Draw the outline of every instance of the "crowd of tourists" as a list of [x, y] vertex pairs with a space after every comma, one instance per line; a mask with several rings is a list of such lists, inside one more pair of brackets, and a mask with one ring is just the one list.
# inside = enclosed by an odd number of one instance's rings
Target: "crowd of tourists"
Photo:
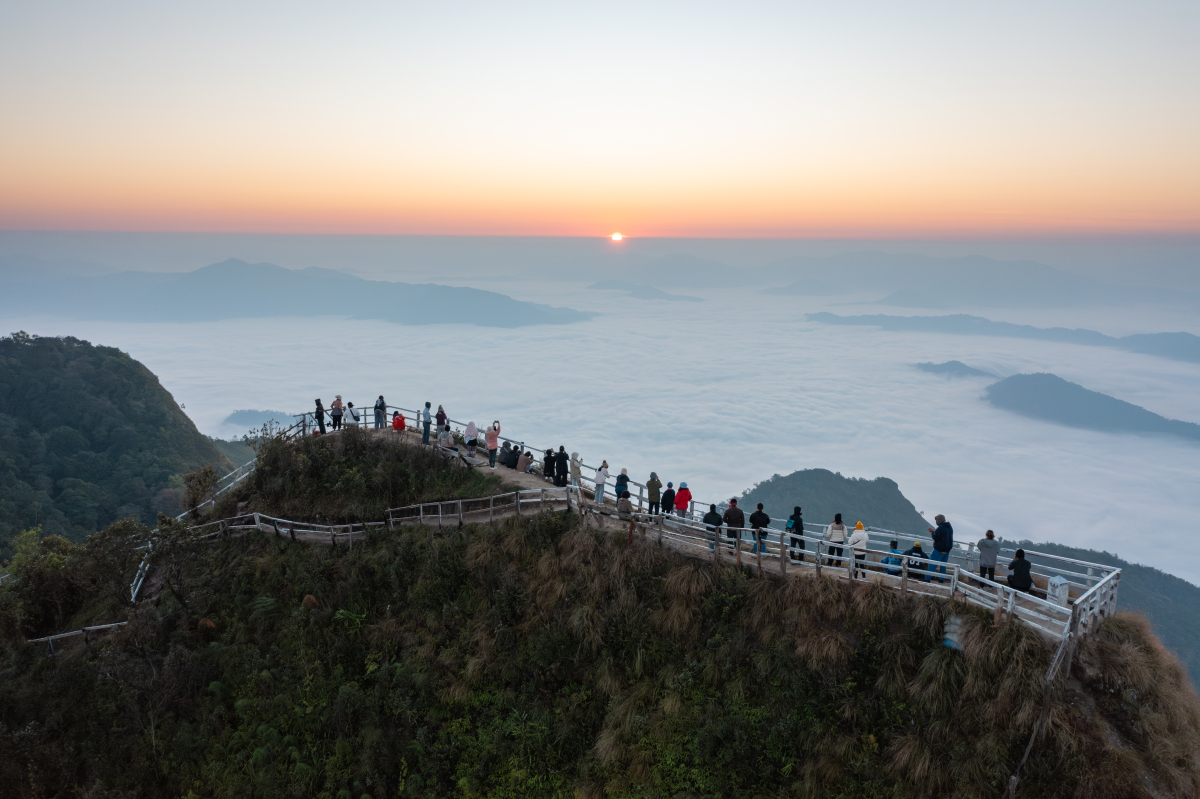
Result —
[[[498, 465], [524, 473], [537, 473], [556, 486], [582, 488], [584, 466], [577, 452], [567, 453], [564, 446], [546, 450], [541, 457], [506, 439], [500, 444], [501, 424], [496, 419], [482, 432], [472, 420], [461, 434], [463, 447], [461, 451], [442, 405], [433, 413], [431, 402], [425, 402], [418, 418], [421, 427], [422, 445], [434, 445], [474, 460], [480, 447], [486, 450], [488, 465], [493, 470]], [[935, 516], [936, 528], [927, 528], [933, 539], [932, 551], [927, 553], [919, 540], [902, 552], [898, 540], [890, 540], [890, 549], [879, 563], [889, 575], [899, 575], [906, 560], [908, 574], [918, 580], [945, 582], [950, 554], [953, 549], [953, 527], [942, 514]], [[722, 527], [730, 550], [739, 547], [748, 522], [754, 555], [764, 550], [770, 519], [760, 502], [748, 518], [733, 497], [722, 514], [714, 503], [701, 519], [710, 537], [710, 552], [720, 545]], [[840, 512], [824, 529], [823, 538], [827, 543], [825, 565], [839, 567], [849, 563], [854, 578], [866, 574], [869, 536], [861, 520], [849, 532]], [[651, 472], [645, 485], [648, 516], [691, 517], [693, 498], [686, 481], [662, 483], [656, 472]], [[795, 506], [780, 538], [786, 537], [790, 559], [803, 563], [806, 557], [802, 506]], [[980, 577], [994, 581], [1000, 544], [991, 529], [977, 542]], [[1007, 567], [1007, 584], [1018, 591], [1033, 592], [1031, 565], [1021, 548]], [[627, 469], [622, 468], [613, 483], [613, 493], [618, 515], [629, 519], [634, 512]], [[344, 403], [338, 394], [328, 409], [332, 431], [342, 429], [344, 415], [357, 424], [362, 420], [353, 403]], [[611, 473], [607, 461], [602, 461], [591, 480], [595, 504], [604, 505]], [[388, 427], [387, 404], [382, 394], [374, 404], [374, 429]], [[314, 418], [321, 434], [326, 433], [325, 408], [317, 398]], [[406, 430], [405, 415], [394, 410], [389, 423], [394, 431]]]

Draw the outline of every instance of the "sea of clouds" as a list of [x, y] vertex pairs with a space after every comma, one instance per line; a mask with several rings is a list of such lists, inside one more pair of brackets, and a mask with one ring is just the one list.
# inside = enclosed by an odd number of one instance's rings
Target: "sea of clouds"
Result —
[[[339, 318], [294, 318], [177, 324], [88, 322], [43, 318], [9, 318], [8, 327], [42, 335], [72, 335], [123, 349], [151, 368], [206, 434], [230, 436], [222, 422], [233, 409], [309, 410], [318, 396], [328, 403], [336, 393], [368, 410], [381, 392], [390, 404], [411, 408], [442, 403], [452, 418], [482, 425], [500, 418], [504, 434], [540, 447], [564, 445], [593, 465], [603, 460], [643, 482], [652, 469], [665, 481], [687, 481], [699, 500], [724, 500], [773, 475], [819, 466], [850, 476], [892, 478], [927, 518], [944, 512], [962, 540], [977, 538], [989, 527], [1005, 538], [1043, 540], [1102, 549], [1200, 583], [1200, 557], [1195, 520], [1200, 516], [1200, 445], [1180, 439], [1098, 433], [1034, 421], [992, 407], [981, 398], [988, 378], [948, 379], [918, 371], [911, 363], [955, 359], [1001, 375], [1046, 371], [1175, 419], [1200, 422], [1200, 366], [1115, 350], [1019, 339], [904, 333], [809, 323], [804, 314], [824, 310], [844, 314], [896, 312], [879, 306], [843, 305], [845, 299], [772, 296], [756, 290], [689, 291], [704, 303], [650, 302], [583, 288], [585, 283], [475, 283], [526, 300], [598, 312], [597, 318], [576, 325], [494, 329], [454, 323], [417, 327]], [[1067, 318], [1016, 312], [983, 314], [991, 318], [1043, 326], [1083, 326], [1113, 334], [1187, 328], [1185, 319], [1158, 320], [1132, 309], [1073, 310]]]

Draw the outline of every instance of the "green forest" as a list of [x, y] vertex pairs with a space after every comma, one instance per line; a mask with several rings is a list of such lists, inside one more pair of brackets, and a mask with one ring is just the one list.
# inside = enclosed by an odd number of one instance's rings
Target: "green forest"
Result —
[[[185, 525], [161, 517], [155, 531], [133, 520], [116, 523], [78, 545], [57, 536], [21, 535], [10, 581], [0, 591], [0, 794], [23, 797], [522, 797], [1000, 797], [1023, 754], [1035, 719], [1046, 705], [1051, 719], [1021, 772], [1019, 797], [1185, 797], [1200, 794], [1200, 706], [1180, 664], [1159, 645], [1142, 619], [1123, 613], [1106, 621], [1047, 692], [1042, 681], [1054, 647], [1022, 623], [1001, 623], [970, 607], [822, 577], [781, 578], [688, 558], [657, 544], [582, 526], [577, 514], [547, 512], [488, 525], [380, 530], [352, 547], [297, 542], [260, 532], [198, 541]], [[386, 491], [386, 504], [479, 495], [503, 489], [497, 481], [417, 449], [351, 431], [297, 443], [259, 441], [260, 472], [221, 504], [328, 520], [352, 520], [373, 510], [353, 498]], [[24, 638], [118, 618], [130, 623], [114, 633], [62, 644], [56, 657]], [[154, 567], [143, 601], [130, 608], [126, 586], [139, 557], [131, 546], [155, 536]], [[961, 652], [942, 646], [943, 625], [951, 614], [963, 620]]]
[[54, 338], [18, 333], [0, 339], [0, 560], [12, 556], [11, 542], [17, 531], [39, 526], [46, 532], [80, 543], [90, 533], [126, 517], [153, 525], [157, 512], [178, 513], [186, 491], [181, 476], [210, 464], [223, 474], [233, 465], [193, 424], [152, 372], [131, 357], [115, 348], [98, 346], [70, 337]]

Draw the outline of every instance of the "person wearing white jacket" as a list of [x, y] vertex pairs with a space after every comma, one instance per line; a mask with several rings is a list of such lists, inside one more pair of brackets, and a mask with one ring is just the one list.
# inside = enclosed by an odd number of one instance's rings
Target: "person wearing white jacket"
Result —
[[850, 547], [853, 551], [854, 562], [853, 576], [856, 578], [861, 575], [865, 578], [866, 573], [864, 565], [867, 555], [867, 549], [869, 542], [869, 537], [864, 528], [863, 522], [859, 521], [856, 525], [855, 529], [848, 542]]
[[595, 481], [595, 502], [602, 505], [604, 501], [604, 493], [606, 482], [609, 476], [609, 473], [607, 461], [602, 461], [601, 467], [596, 470]]
[[827, 558], [826, 565], [837, 567], [842, 566], [843, 545], [846, 538], [846, 528], [842, 521], [842, 513], [837, 513], [832, 524], [827, 526], [825, 538], [831, 543], [828, 549], [829, 554], [834, 557]]

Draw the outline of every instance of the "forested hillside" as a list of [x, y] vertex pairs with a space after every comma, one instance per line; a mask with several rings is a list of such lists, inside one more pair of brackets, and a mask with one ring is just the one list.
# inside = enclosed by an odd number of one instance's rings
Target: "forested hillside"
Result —
[[765, 511], [774, 519], [785, 518], [791, 514], [795, 506], [802, 506], [805, 522], [824, 524], [832, 523], [835, 513], [841, 513], [850, 526], [861, 519], [866, 525], [903, 532], [924, 533], [930, 525], [900, 491], [896, 482], [883, 476], [873, 479], [847, 478], [824, 469], [806, 469], [784, 476], [776, 475], [745, 492], [741, 501], [743, 507], [752, 508], [755, 503], [763, 502]]
[[209, 464], [227, 471], [232, 465], [196, 427], [147, 368], [116, 348], [98, 346], [73, 338], [46, 338], [20, 333], [0, 339], [0, 558], [11, 556], [11, 540], [17, 531], [40, 525], [43, 531], [76, 541], [116, 520], [131, 517], [152, 524], [158, 512], [177, 512], [184, 495], [182, 475]]

